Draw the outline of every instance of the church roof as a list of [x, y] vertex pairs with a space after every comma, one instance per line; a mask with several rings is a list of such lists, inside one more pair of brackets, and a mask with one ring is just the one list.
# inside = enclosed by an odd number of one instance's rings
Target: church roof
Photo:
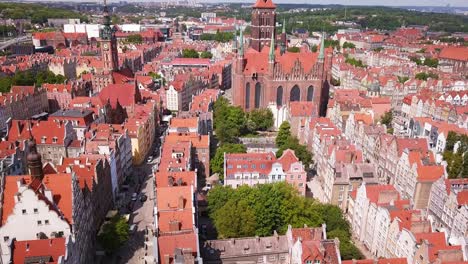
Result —
[[276, 6], [273, 2], [272, 0], [257, 0], [253, 7], [256, 8], [272, 8], [272, 9], [276, 8]]
[[[312, 68], [315, 64], [317, 60], [317, 53], [303, 51], [298, 53], [288, 52], [287, 51], [283, 54], [281, 54], [280, 50], [276, 48], [275, 53], [275, 61], [281, 68], [284, 73], [290, 73], [295, 65], [296, 61], [298, 61], [302, 67], [305, 73], [311, 72]], [[246, 62], [244, 70], [244, 74], [261, 73], [267, 73], [268, 71], [269, 51], [270, 47], [266, 46], [259, 52], [251, 48], [248, 49], [244, 56]]]

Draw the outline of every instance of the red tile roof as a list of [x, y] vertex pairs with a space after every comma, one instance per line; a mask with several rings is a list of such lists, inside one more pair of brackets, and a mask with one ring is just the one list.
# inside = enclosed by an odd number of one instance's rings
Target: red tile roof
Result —
[[55, 238], [53, 239], [27, 240], [25, 241], [14, 241], [13, 259], [13, 263], [27, 263], [28, 259], [35, 257], [47, 257], [45, 263], [49, 264], [58, 263], [59, 256], [65, 256], [66, 251], [65, 238]]
[[[163, 211], [158, 212], [158, 227], [160, 232], [172, 232], [188, 230], [193, 230], [194, 225], [193, 220], [193, 214], [192, 210], [185, 210], [181, 211]], [[177, 230], [171, 230], [170, 223], [173, 221], [178, 221], [179, 225]]]
[[289, 171], [292, 164], [298, 162], [299, 162], [299, 160], [296, 156], [294, 151], [290, 149], [288, 149], [284, 151], [282, 155], [277, 161], [278, 162], [282, 165], [283, 171], [285, 172]]
[[[176, 183], [178, 186], [181, 181], [182, 185], [195, 185], [196, 183], [197, 176], [195, 172], [193, 171], [173, 172], [161, 171], [155, 173], [156, 182], [156, 186], [159, 187], [165, 187], [174, 186]], [[172, 185], [169, 184], [169, 177], [171, 177], [173, 181]]]
[[447, 47], [443, 49], [439, 55], [439, 58], [455, 60], [463, 61], [467, 62], [468, 60], [468, 47]]
[[[397, 200], [399, 199], [399, 195], [393, 185], [366, 185], [366, 194], [368, 199], [371, 203], [378, 204], [387, 204], [390, 202], [389, 198], [395, 198], [392, 200]], [[384, 194], [393, 194], [389, 196], [391, 197], [385, 196], [381, 196]]]
[[462, 205], [468, 205], [468, 190], [464, 190], [460, 192], [457, 195], [457, 201], [459, 206]]
[[[193, 205], [193, 195], [191, 186], [175, 186], [173, 187], [157, 187], [156, 190], [158, 199], [157, 200], [157, 206], [159, 211], [174, 210], [178, 210], [179, 208], [184, 209], [190, 209]], [[183, 202], [182, 205], [178, 203]]]
[[259, 8], [274, 9], [276, 8], [276, 6], [273, 2], [273, 0], [257, 0], [253, 7], [255, 8]]
[[[195, 258], [197, 254], [197, 236], [193, 233], [189, 234], [181, 234], [166, 236], [161, 236], [158, 238], [159, 252], [160, 257], [161, 261], [161, 264], [169, 264], [174, 263], [174, 252], [176, 248], [189, 250]], [[169, 262], [170, 263], [166, 262], [166, 256], [170, 256]]]
[[[45, 188], [51, 190], [53, 195], [53, 201], [48, 201], [56, 204], [69, 224], [73, 224], [72, 211], [72, 179], [71, 174], [61, 173], [63, 174], [57, 174], [45, 175], [42, 183], [44, 184]], [[4, 225], [12, 212], [15, 205], [14, 196], [18, 191], [17, 181], [21, 180], [30, 185], [32, 178], [28, 175], [21, 175], [19, 176], [9, 176], [5, 177], [4, 198], [2, 212], [2, 225]], [[47, 199], [46, 198], [41, 196], [41, 198]]]
[[104, 88], [103, 88], [99, 94], [99, 98], [100, 98], [102, 102], [107, 102], [108, 99], [114, 109], [118, 101], [122, 107], [133, 106], [136, 102], [136, 97], [137, 89], [134, 84], [112, 84]]

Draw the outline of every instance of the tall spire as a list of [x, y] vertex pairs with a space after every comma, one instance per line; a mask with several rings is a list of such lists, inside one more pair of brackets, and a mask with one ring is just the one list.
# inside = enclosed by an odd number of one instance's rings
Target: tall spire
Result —
[[325, 46], [324, 48], [325, 44], [324, 43], [325, 39], [326, 35], [325, 37], [325, 32], [322, 32], [322, 37], [321, 41], [320, 50], [319, 54], [318, 59], [323, 60], [324, 58], [324, 52]]
[[103, 39], [110, 39], [111, 37], [112, 32], [111, 25], [111, 19], [109, 13], [107, 4], [107, 0], [104, 0], [103, 15], [104, 20], [103, 23], [104, 27], [101, 32], [101, 36], [99, 36]]
[[240, 28], [240, 35], [239, 40], [240, 44], [239, 51], [239, 56], [243, 56], [244, 54], [244, 45], [243, 34], [243, 30], [241, 26]]
[[31, 121], [29, 121], [29, 130], [30, 138], [28, 141], [28, 150], [27, 161], [29, 172], [32, 178], [41, 181], [44, 177], [44, 172], [43, 174], [41, 155], [38, 153], [37, 148], [36, 141], [33, 136], [32, 133], [32, 128]]
[[283, 21], [282, 34], [286, 34], [286, 21], [284, 17]]
[[274, 31], [273, 29], [272, 33], [270, 46], [269, 59], [270, 62], [274, 62], [275, 58], [275, 42], [274, 35]]
[[237, 22], [237, 18], [235, 18], [235, 33], [233, 38], [234, 44], [233, 42], [234, 46], [233, 49], [234, 49], [236, 53], [238, 50], [237, 33], [238, 27]]

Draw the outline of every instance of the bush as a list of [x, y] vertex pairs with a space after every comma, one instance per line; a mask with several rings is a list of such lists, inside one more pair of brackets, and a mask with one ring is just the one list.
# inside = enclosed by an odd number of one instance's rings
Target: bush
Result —
[[182, 53], [182, 57], [185, 58], [199, 58], [199, 55], [197, 51], [193, 49], [184, 49]]

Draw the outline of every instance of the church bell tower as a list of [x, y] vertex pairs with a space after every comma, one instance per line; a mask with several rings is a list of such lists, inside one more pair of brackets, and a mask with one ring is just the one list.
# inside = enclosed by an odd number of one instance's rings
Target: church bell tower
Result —
[[252, 14], [251, 37], [251, 47], [257, 51], [260, 52], [263, 47], [269, 45], [271, 41], [271, 37], [276, 38], [276, 34], [275, 30], [276, 24], [276, 6], [272, 0], [257, 0], [253, 8]]

